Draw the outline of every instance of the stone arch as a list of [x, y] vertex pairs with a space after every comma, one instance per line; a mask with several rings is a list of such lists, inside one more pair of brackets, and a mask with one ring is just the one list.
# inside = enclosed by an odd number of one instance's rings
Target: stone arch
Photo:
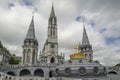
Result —
[[110, 71], [110, 72], [107, 73], [109, 74], [116, 74], [118, 73], [114, 71]]
[[31, 73], [28, 69], [24, 69], [20, 71], [20, 76], [26, 76], [31, 75]]
[[55, 74], [58, 75], [59, 75], [60, 70], [58, 69], [60, 68], [56, 68], [55, 70]]
[[50, 70], [49, 75], [50, 78], [53, 77], [53, 71], [51, 71]]
[[10, 78], [9, 76], [9, 80], [12, 80], [11, 76]]
[[5, 79], [7, 80], [8, 78], [8, 76], [6, 76]]
[[44, 71], [41, 69], [36, 69], [34, 72], [34, 76], [37, 76], [44, 77]]
[[50, 63], [55, 63], [55, 58], [53, 56], [50, 60]]
[[8, 71], [10, 72], [7, 72], [7, 74], [12, 76], [16, 76], [16, 73], [12, 71]]

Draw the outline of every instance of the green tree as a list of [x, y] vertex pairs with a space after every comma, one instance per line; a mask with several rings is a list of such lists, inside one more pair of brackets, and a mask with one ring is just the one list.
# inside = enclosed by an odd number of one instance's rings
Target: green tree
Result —
[[0, 46], [1, 50], [2, 50], [11, 55], [11, 54], [7, 48], [3, 46], [2, 42], [0, 40]]
[[14, 65], [19, 64], [20, 61], [17, 59], [16, 60], [16, 55], [14, 53], [10, 58], [8, 62], [10, 63], [8, 64]]
[[0, 48], [3, 48], [3, 46], [0, 40]]
[[115, 65], [116, 67], [120, 67], [120, 63]]

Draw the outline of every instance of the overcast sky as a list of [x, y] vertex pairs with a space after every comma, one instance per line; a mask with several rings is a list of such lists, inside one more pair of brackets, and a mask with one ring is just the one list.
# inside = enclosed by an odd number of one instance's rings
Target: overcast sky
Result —
[[6, 48], [7, 47], [10, 51], [10, 52], [20, 56], [22, 55], [22, 49], [23, 41], [27, 33], [27, 31], [29, 27], [32, 16], [32, 12], [35, 11], [34, 18], [36, 34], [36, 36], [39, 42], [39, 53], [41, 49], [42, 51], [43, 45], [47, 36], [48, 19], [50, 14], [52, 2], [53, 1], [54, 5], [55, 13], [57, 17], [58, 24], [58, 28], [59, 48], [59, 52], [64, 52], [67, 60], [68, 58], [69, 60], [69, 54], [74, 53], [74, 46], [81, 42], [82, 38], [83, 28], [82, 23], [82, 19], [84, 19], [85, 24], [88, 35], [90, 42], [93, 47], [94, 55], [94, 60], [99, 60], [102, 64], [107, 65], [113, 65], [120, 62], [120, 0], [4, 0], [0, 0], [0, 39]]

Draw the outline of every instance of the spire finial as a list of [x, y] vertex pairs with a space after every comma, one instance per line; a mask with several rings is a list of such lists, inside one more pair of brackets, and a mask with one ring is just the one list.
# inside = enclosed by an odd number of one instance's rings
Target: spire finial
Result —
[[32, 17], [31, 21], [27, 34], [26, 38], [29, 39], [35, 39], [35, 35], [34, 24], [34, 10], [32, 13]]
[[52, 7], [50, 16], [53, 17], [51, 16], [55, 16], [54, 9], [54, 3], [52, 1]]
[[85, 27], [84, 20], [83, 21], [83, 36], [82, 41], [82, 45], [90, 45], [89, 41]]
[[85, 29], [84, 19], [82, 17], [83, 26]]
[[54, 4], [53, 0], [52, 1], [52, 7]]
[[32, 19], [34, 19], [34, 14], [35, 12], [33, 10], [32, 15]]
[[52, 7], [54, 3], [53, 2], [52, 0]]

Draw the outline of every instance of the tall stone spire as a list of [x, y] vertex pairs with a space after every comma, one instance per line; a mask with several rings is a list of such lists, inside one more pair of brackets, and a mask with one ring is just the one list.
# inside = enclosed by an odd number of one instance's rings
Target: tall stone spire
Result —
[[93, 60], [93, 55], [92, 44], [91, 46], [87, 35], [87, 34], [84, 23], [83, 24], [83, 34], [82, 43], [83, 44], [79, 45], [79, 52], [81, 52], [85, 54], [85, 59], [89, 60], [89, 61]]
[[38, 49], [38, 42], [35, 36], [34, 22], [34, 15], [33, 13], [32, 19], [30, 23], [30, 24], [26, 37], [24, 41], [23, 50], [23, 56], [22, 60], [23, 64], [33, 64], [37, 63], [37, 59]]
[[40, 62], [53, 63], [59, 63], [63, 61], [64, 59], [64, 57], [63, 56], [58, 54], [58, 41], [57, 26], [57, 19], [55, 15], [54, 8], [53, 4], [52, 3], [52, 7], [49, 18], [48, 23], [47, 38], [43, 48], [42, 53], [39, 58], [40, 60]]
[[89, 41], [85, 27], [84, 23], [83, 22], [83, 36], [82, 41], [82, 45], [90, 45]]
[[50, 17], [55, 17], [54, 8], [53, 3], [52, 6]]
[[35, 39], [35, 35], [34, 24], [34, 14], [33, 14], [31, 22], [26, 36], [26, 39]]
[[[50, 53], [54, 53], [58, 54], [58, 49], [57, 51], [58, 47], [58, 39], [57, 35], [58, 37], [57, 32], [57, 19], [54, 12], [54, 7], [52, 3], [52, 7], [50, 15], [48, 22], [49, 23], [48, 26], [48, 30], [47, 34], [48, 32], [47, 36], [48, 34], [47, 39], [45, 44], [47, 44], [48, 48]], [[47, 51], [48, 51], [46, 47], [45, 49], [42, 50], [46, 52], [47, 53], [49, 53], [45, 51]], [[51, 49], [50, 48], [52, 47], [55, 47]], [[51, 46], [51, 45], [52, 45], [53, 46]]]
[[52, 7], [49, 19], [49, 25], [57, 25], [57, 20], [55, 15], [54, 8], [53, 4], [52, 3]]

